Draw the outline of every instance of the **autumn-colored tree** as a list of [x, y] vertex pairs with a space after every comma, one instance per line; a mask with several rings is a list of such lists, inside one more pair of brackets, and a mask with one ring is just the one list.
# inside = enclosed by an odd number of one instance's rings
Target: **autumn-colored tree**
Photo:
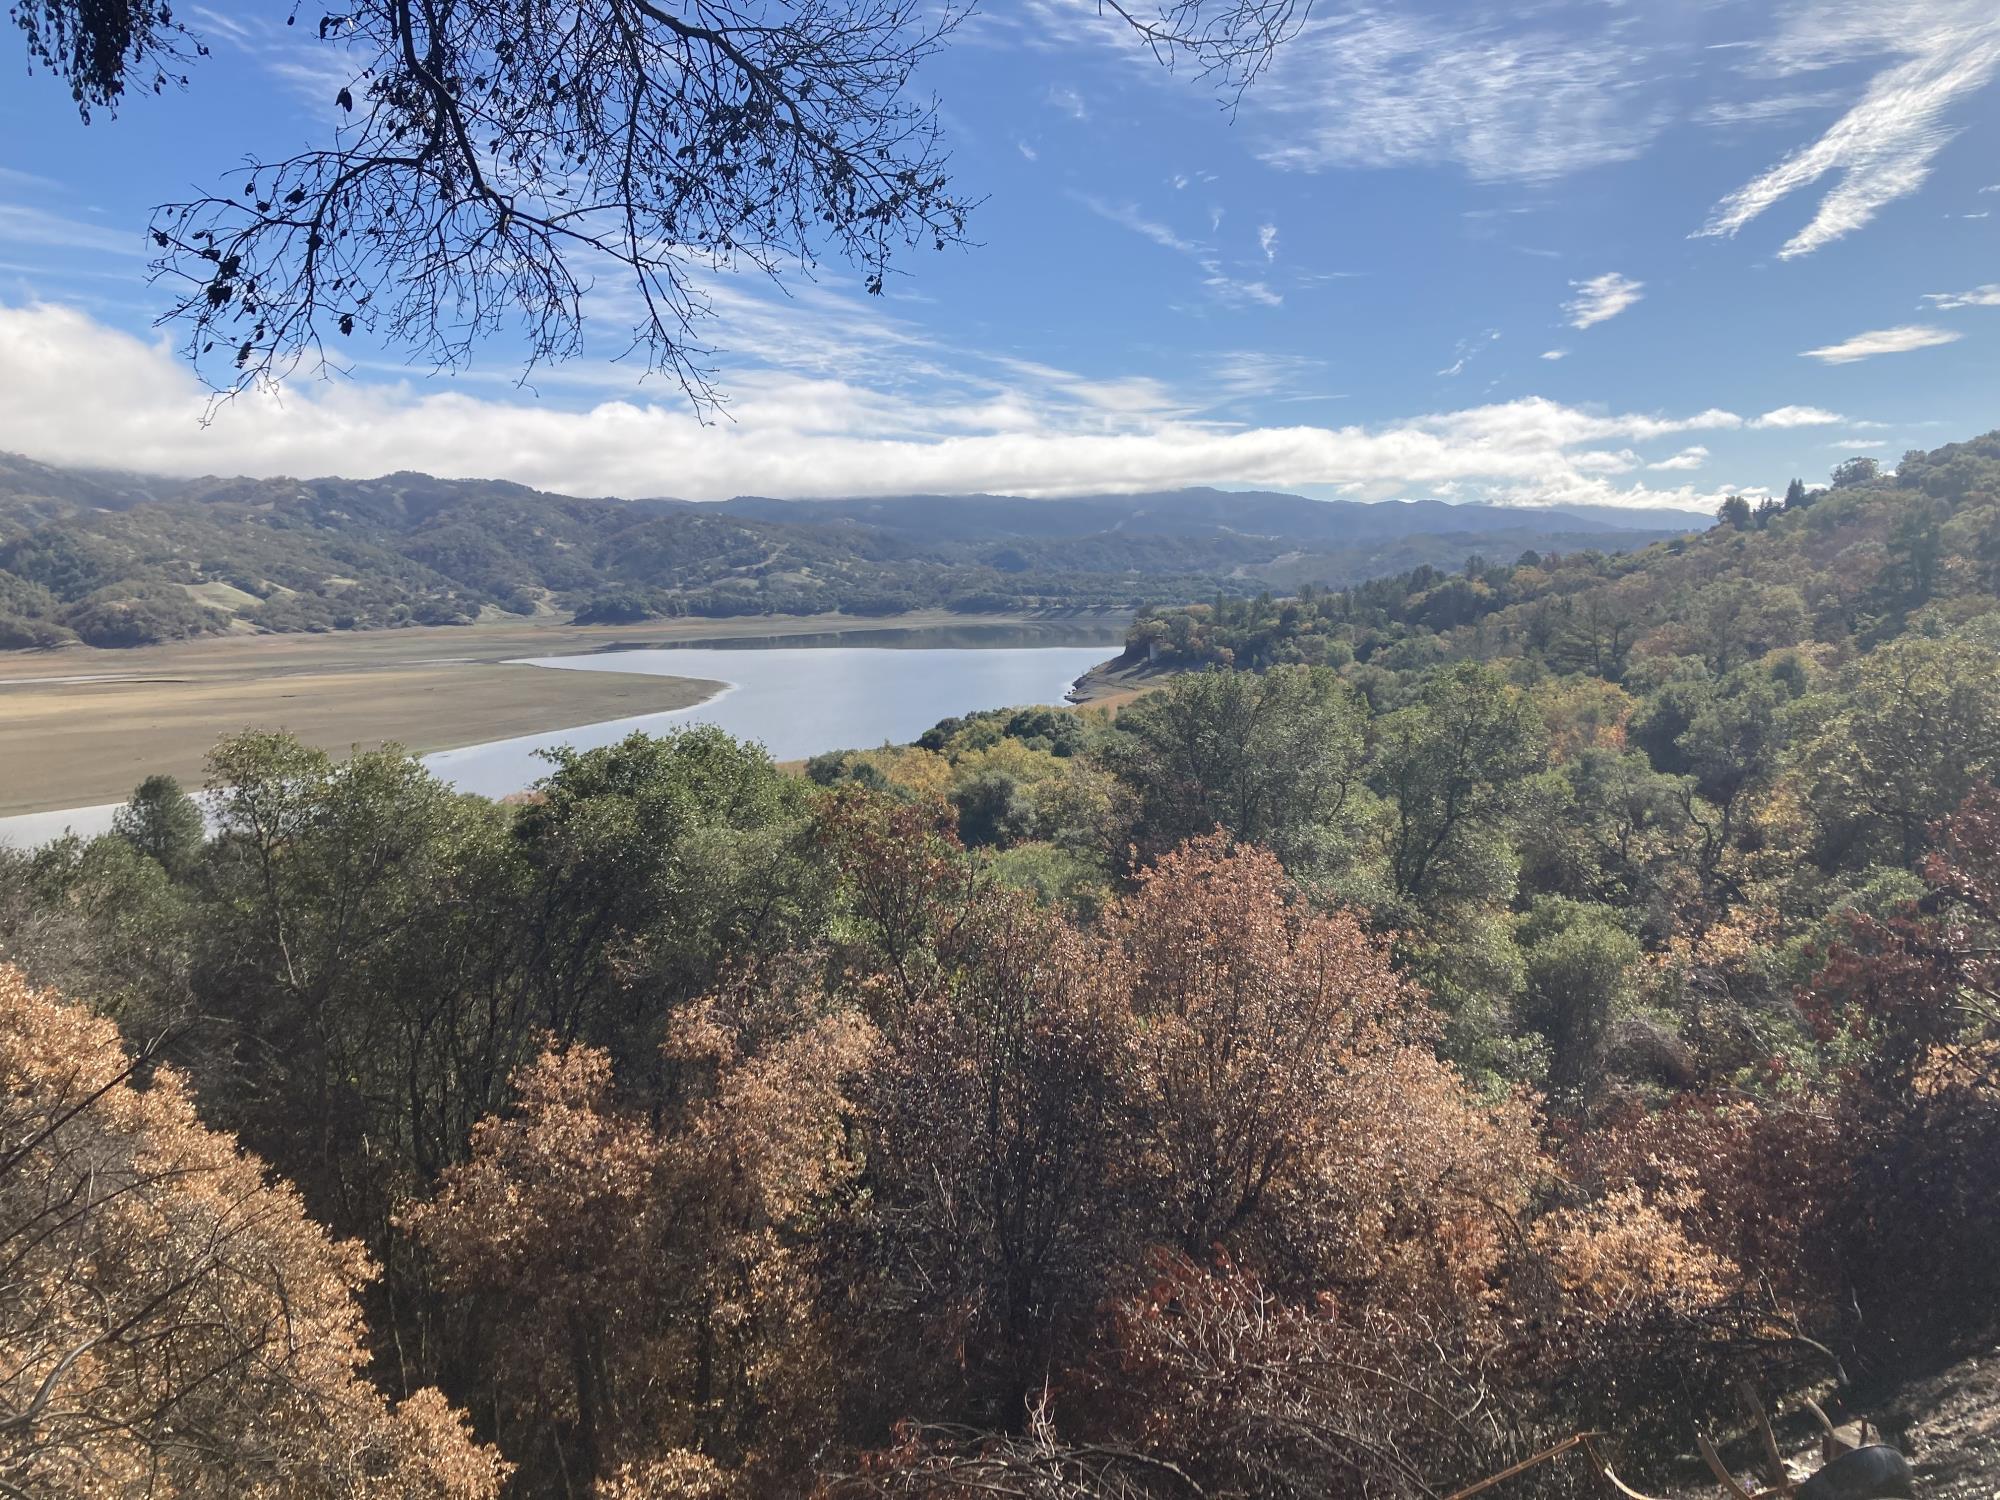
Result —
[[0, 1487], [15, 1496], [320, 1497], [492, 1500], [508, 1467], [468, 1437], [463, 1419], [432, 1389], [392, 1406], [368, 1380], [357, 1292], [372, 1272], [357, 1245], [335, 1242], [305, 1216], [297, 1195], [227, 1137], [202, 1127], [180, 1077], [160, 1067], [138, 1087], [140, 1065], [108, 1022], [27, 986], [16, 970], [0, 969], [0, 1293]]
[[1316, 914], [1295, 892], [1274, 856], [1217, 835], [1193, 841], [1141, 874], [1135, 892], [1108, 914], [1108, 946], [1129, 967], [1136, 1088], [1153, 1176], [1153, 1211], [1170, 1241], [1197, 1258], [1259, 1223], [1285, 1224], [1291, 1202], [1324, 1166], [1323, 1149], [1346, 1133], [1340, 1110], [1357, 1075], [1396, 1046], [1429, 1038], [1422, 1010], [1390, 967], [1387, 953], [1349, 914]]
[[844, 879], [851, 936], [856, 946], [851, 958], [868, 991], [864, 1002], [880, 1024], [891, 1024], [895, 1010], [920, 1000], [938, 979], [938, 949], [966, 912], [975, 879], [971, 866], [962, 858], [952, 810], [939, 799], [904, 803], [845, 789], [820, 809], [820, 844]]
[[502, 1450], [517, 1455], [535, 1492], [582, 1493], [602, 1478], [610, 1495], [686, 1498], [727, 1493], [771, 1470], [796, 1475], [831, 1409], [827, 1346], [796, 1268], [800, 1227], [840, 1180], [842, 1081], [864, 1058], [873, 1032], [850, 1012], [802, 1018], [746, 1056], [750, 1028], [725, 1005], [709, 1005], [683, 1019], [670, 1046], [682, 1065], [705, 1078], [682, 1111], [657, 1122], [618, 1103], [606, 1053], [583, 1046], [544, 1054], [516, 1079], [517, 1106], [476, 1129], [470, 1162], [449, 1172], [437, 1198], [407, 1210], [402, 1222], [439, 1263], [443, 1288], [469, 1303], [485, 1331], [478, 1380], [491, 1395]]

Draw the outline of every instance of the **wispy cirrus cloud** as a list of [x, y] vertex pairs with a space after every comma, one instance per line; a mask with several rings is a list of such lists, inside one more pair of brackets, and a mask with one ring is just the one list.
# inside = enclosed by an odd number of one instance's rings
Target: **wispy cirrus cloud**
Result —
[[1576, 294], [1562, 309], [1569, 326], [1582, 330], [1615, 317], [1642, 299], [1644, 283], [1615, 272], [1609, 272], [1599, 276], [1569, 283]]
[[1923, 325], [1907, 325], [1865, 332], [1833, 344], [1803, 351], [1801, 357], [1812, 358], [1828, 364], [1844, 364], [1882, 355], [1909, 352], [1956, 342], [1964, 336], [1960, 332]]
[[1321, 389], [1326, 364], [1312, 357], [1249, 349], [1232, 351], [1210, 357], [1204, 385], [1233, 402], [1257, 399], [1306, 400], [1344, 399], [1343, 395]]
[[1541, 353], [1539, 358], [1545, 361], [1559, 361], [1567, 357], [1570, 351], [1562, 348], [1552, 348]]
[[147, 252], [144, 237], [136, 228], [113, 229], [19, 203], [0, 202], [0, 242], [63, 250], [80, 251], [140, 258]]
[[1714, 101], [1694, 113], [1695, 123], [1716, 128], [1771, 125], [1790, 121], [1800, 115], [1832, 109], [1846, 102], [1846, 96], [1837, 91], [1828, 90], [1808, 93], [1790, 93], [1731, 101]]
[[1428, 16], [1413, 8], [1365, 9], [1315, 19], [1281, 51], [1271, 71], [1245, 103], [1246, 116], [1265, 138], [1259, 154], [1277, 166], [1301, 170], [1452, 164], [1479, 181], [1543, 181], [1640, 155], [1671, 119], [1663, 98], [1648, 85], [1650, 49], [1637, 19], [1574, 8], [1557, 23], [1523, 25], [1522, 12], [1455, 7]]
[[1696, 236], [1732, 236], [1785, 198], [1831, 174], [1837, 178], [1810, 220], [1778, 251], [1781, 260], [1805, 256], [1867, 225], [1884, 207], [1914, 192], [1928, 179], [1938, 155], [1957, 133], [1951, 112], [2000, 73], [2000, 12], [1987, 0], [1836, 0], [1819, 4], [1795, 3], [1783, 16], [1776, 35], [1759, 48], [1751, 69], [1784, 78], [1875, 58], [1892, 60], [1870, 80], [1860, 99], [1821, 136], [1718, 202]]
[[2000, 282], [1980, 286], [1965, 292], [1953, 294], [1926, 294], [1923, 300], [1937, 310], [1952, 310], [1970, 307], [2000, 307]]
[[[1212, 244], [1187, 237], [1171, 227], [1148, 216], [1131, 203], [1109, 201], [1095, 195], [1074, 192], [1070, 195], [1093, 213], [1193, 262], [1201, 272], [1203, 288], [1222, 302], [1236, 304], [1252, 303], [1268, 307], [1282, 306], [1283, 294], [1260, 277], [1234, 274], [1223, 256]], [[1274, 258], [1275, 232], [1273, 228], [1270, 243], [1263, 243], [1267, 263]]]
[[1502, 338], [1498, 329], [1488, 329], [1475, 336], [1460, 341], [1454, 350], [1454, 357], [1450, 364], [1437, 372], [1440, 376], [1455, 377], [1462, 373], [1471, 362], [1492, 343]]

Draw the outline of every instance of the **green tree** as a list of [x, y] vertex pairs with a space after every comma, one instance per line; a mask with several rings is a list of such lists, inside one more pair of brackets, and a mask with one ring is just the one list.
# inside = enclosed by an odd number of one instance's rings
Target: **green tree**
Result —
[[1752, 520], [1751, 509], [1747, 501], [1741, 496], [1732, 495], [1725, 498], [1718, 507], [1716, 514], [1720, 525], [1739, 530], [1748, 530]]
[[113, 831], [143, 853], [155, 859], [173, 877], [184, 875], [199, 855], [206, 831], [200, 807], [182, 788], [176, 777], [161, 774], [148, 777], [138, 785], [128, 803], [113, 815]]
[[1898, 510], [1885, 542], [1886, 562], [1872, 592], [1871, 602], [1886, 615], [1885, 625], [1892, 629], [1899, 627], [1904, 616], [1928, 603], [1938, 588], [1945, 555], [1944, 526], [1949, 516], [1948, 507], [1920, 493]]
[[1634, 994], [1633, 976], [1641, 958], [1640, 944], [1609, 907], [1562, 900], [1542, 900], [1518, 923], [1517, 938], [1524, 954], [1525, 993], [1518, 1012], [1522, 1020], [1545, 1038], [1549, 1049], [1548, 1085], [1552, 1094], [1572, 1104], [1584, 1103], [1602, 1062], [1604, 1040], [1612, 1022], [1630, 1005]]
[[1388, 868], [1395, 891], [1421, 905], [1465, 887], [1470, 870], [1487, 862], [1473, 857], [1473, 846], [1489, 835], [1502, 832], [1532, 794], [1531, 778], [1542, 769], [1546, 755], [1546, 730], [1536, 709], [1494, 669], [1475, 663], [1458, 663], [1428, 675], [1416, 704], [1389, 715], [1378, 725], [1379, 751], [1371, 780], [1392, 809], [1388, 834]]
[[9, 922], [0, 918], [0, 955], [27, 968], [39, 982], [87, 985], [94, 1006], [116, 1017], [133, 1036], [152, 1042], [187, 1019], [192, 1008], [191, 975], [192, 941], [188, 888], [175, 884], [160, 864], [114, 833], [86, 841], [69, 834], [29, 852], [0, 851], [0, 887], [20, 880], [16, 895], [27, 899]]
[[1679, 608], [1679, 619], [1670, 627], [1690, 652], [1701, 656], [1718, 676], [1738, 664], [1795, 643], [1809, 635], [1810, 619], [1799, 591], [1790, 585], [1760, 582], [1746, 576], [1720, 578], [1696, 590]]
[[496, 805], [457, 794], [397, 746], [337, 760], [284, 734], [252, 732], [225, 739], [210, 757], [210, 785], [218, 832], [208, 860], [199, 936], [197, 988], [216, 1020], [211, 1098], [231, 1125], [298, 1182], [315, 1211], [344, 1235], [363, 1235], [379, 1247], [395, 1197], [457, 1155], [471, 1123], [497, 1105], [514, 1049], [532, 1051], [526, 1018], [505, 1002], [513, 986], [483, 983], [504, 953], [514, 914], [494, 890], [507, 814]]
[[1104, 753], [1109, 764], [1133, 789], [1139, 806], [1134, 833], [1142, 855], [1150, 857], [1220, 827], [1246, 841], [1269, 846], [1295, 869], [1319, 864], [1355, 811], [1363, 758], [1365, 712], [1354, 692], [1329, 669], [1288, 665], [1261, 675], [1213, 670], [1178, 677], [1125, 710]]
[[1519, 835], [1523, 864], [1521, 883], [1524, 891], [1608, 904], [1632, 913], [1650, 931], [1665, 932], [1673, 914], [1662, 908], [1670, 898], [1673, 871], [1684, 855], [1682, 836], [1686, 827], [1683, 779], [1656, 771], [1643, 753], [1591, 746], [1565, 760], [1559, 768], [1561, 795], [1548, 806], [1548, 816], [1525, 820]]
[[1882, 476], [1879, 461], [1869, 456], [1857, 456], [1842, 461], [1831, 471], [1831, 486], [1836, 489], [1847, 488], [1876, 482]]
[[1876, 648], [1852, 669], [1838, 691], [1813, 696], [1801, 708], [1804, 725], [1799, 784], [1814, 820], [1816, 855], [1824, 867], [1861, 867], [1880, 859], [1914, 869], [1928, 847], [1928, 826], [1957, 807], [1978, 780], [2000, 776], [2000, 656], [1988, 634], [1965, 629], [1941, 640], [1909, 635]]
[[1695, 860], [1706, 894], [1741, 899], [1743, 892], [1727, 865], [1731, 851], [1737, 847], [1752, 799], [1776, 775], [1787, 738], [1787, 689], [1767, 674], [1744, 668], [1702, 696], [1676, 743], [1691, 779], [1683, 797], [1683, 811], [1701, 838]]
[[725, 964], [738, 963], [815, 931], [826, 897], [826, 874], [813, 846], [809, 785], [779, 770], [762, 748], [704, 724], [655, 738], [635, 733], [613, 745], [582, 751], [563, 748], [547, 753], [553, 769], [512, 827], [523, 915], [516, 939], [532, 957], [522, 974], [533, 995], [529, 1008], [558, 1038], [605, 1047], [633, 1081], [661, 1078], [657, 1052], [672, 1010], [705, 991]]

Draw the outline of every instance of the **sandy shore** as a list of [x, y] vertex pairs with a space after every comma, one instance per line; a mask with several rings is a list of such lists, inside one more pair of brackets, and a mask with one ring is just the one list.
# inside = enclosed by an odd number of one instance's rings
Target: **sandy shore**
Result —
[[829, 616], [651, 622], [642, 626], [581, 627], [544, 619], [380, 632], [221, 637], [120, 651], [74, 647], [52, 652], [0, 652], [0, 816], [121, 801], [144, 775], [164, 771], [199, 786], [207, 753], [222, 735], [246, 728], [281, 729], [333, 751], [397, 742], [419, 753], [690, 706], [719, 690], [715, 682], [635, 674], [560, 671], [506, 663], [519, 659], [682, 643], [834, 636], [885, 631], [1074, 628], [1074, 622], [968, 617], [927, 611], [884, 620]]
[[221, 735], [246, 728], [283, 729], [312, 744], [336, 751], [398, 742], [419, 753], [690, 706], [718, 692], [720, 685], [700, 680], [465, 662], [188, 680], [172, 678], [44, 685], [0, 684], [0, 816], [122, 800], [146, 774], [169, 772], [191, 787], [201, 784], [206, 754]]
[[1160, 685], [1175, 672], [1139, 664], [1120, 666], [1116, 657], [1098, 665], [1078, 679], [1067, 696], [1074, 706], [1117, 710]]

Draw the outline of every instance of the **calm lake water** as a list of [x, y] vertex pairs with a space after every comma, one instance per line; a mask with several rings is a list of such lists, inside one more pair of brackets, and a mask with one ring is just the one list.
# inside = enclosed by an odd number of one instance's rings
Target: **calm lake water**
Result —
[[[529, 660], [549, 670], [634, 672], [715, 680], [731, 684], [722, 694], [694, 707], [443, 751], [424, 757], [426, 766], [461, 790], [497, 797], [524, 789], [548, 770], [536, 752], [561, 745], [589, 748], [611, 743], [633, 732], [659, 733], [683, 725], [709, 723], [764, 746], [779, 760], [800, 759], [823, 751], [910, 742], [941, 718], [994, 707], [1060, 702], [1074, 679], [1119, 650], [1122, 631], [1085, 625], [1070, 637], [1096, 644], [970, 646], [932, 643], [977, 637], [906, 629], [869, 634], [871, 645], [774, 645], [762, 642], [624, 651]], [[117, 804], [0, 819], [0, 843], [33, 846], [70, 828], [85, 836], [105, 831]]]

